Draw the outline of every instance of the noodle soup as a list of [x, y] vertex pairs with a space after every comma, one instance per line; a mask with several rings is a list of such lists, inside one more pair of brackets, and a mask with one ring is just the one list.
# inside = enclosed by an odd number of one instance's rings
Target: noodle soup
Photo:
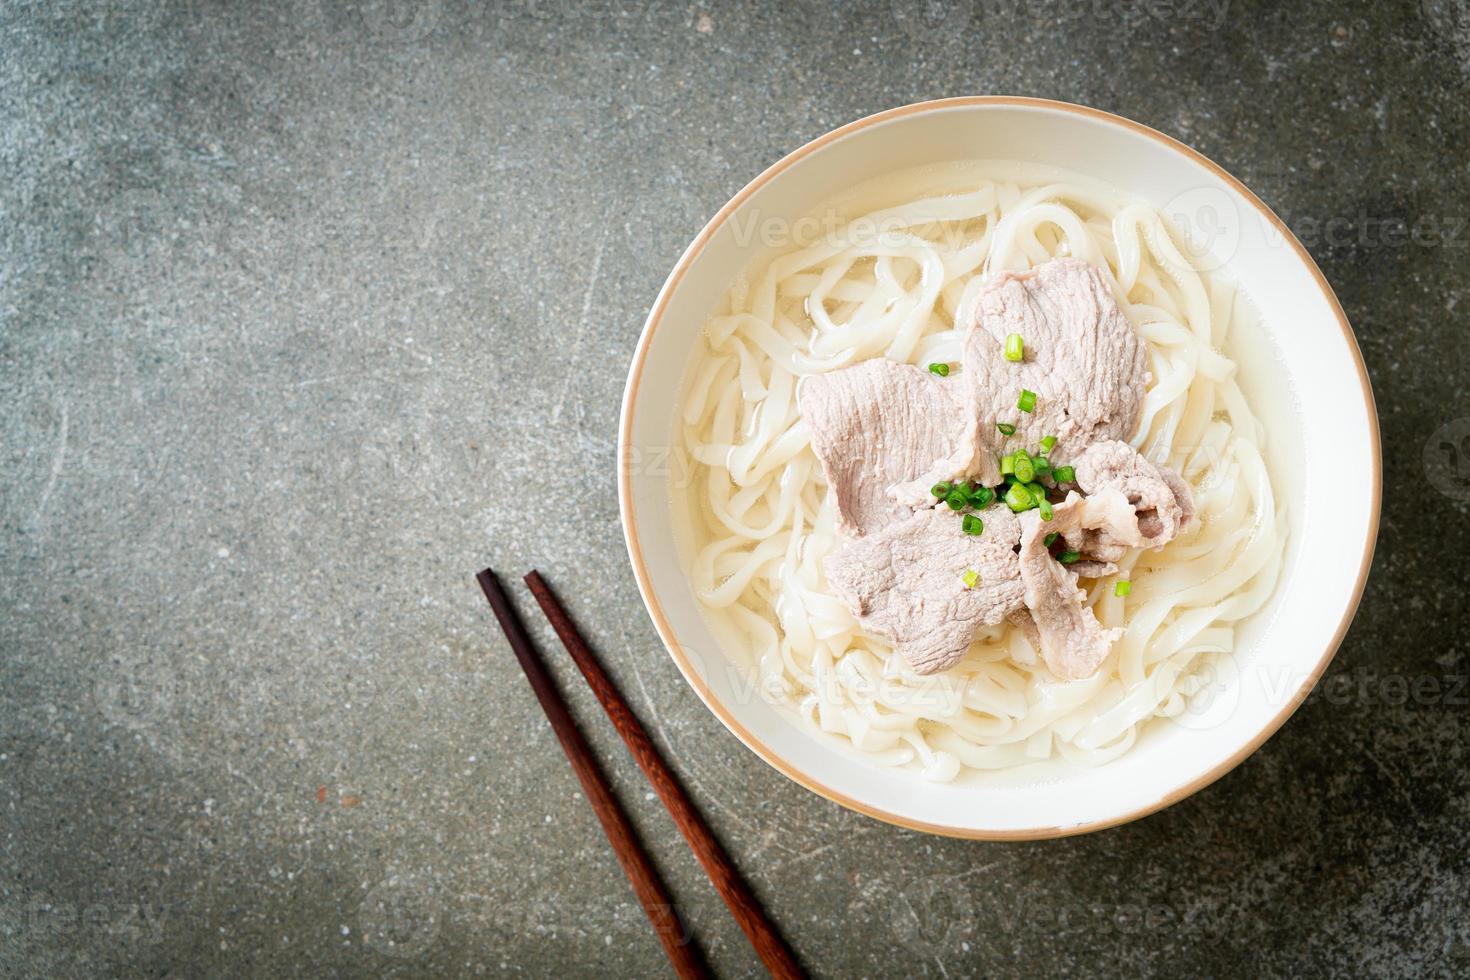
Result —
[[[1088, 178], [1031, 164], [979, 161], [910, 170], [856, 188], [802, 221], [743, 229], [768, 239], [774, 255], [733, 284], [710, 320], [687, 376], [680, 428], [693, 479], [675, 488], [691, 517], [691, 579], [697, 597], [753, 684], [814, 729], [844, 739], [875, 764], [911, 768], [929, 780], [950, 781], [964, 770], [995, 770], [1056, 758], [1096, 766], [1126, 753], [1149, 724], [1165, 724], [1229, 667], [1237, 622], [1259, 609], [1272, 594], [1287, 539], [1287, 523], [1262, 457], [1265, 435], [1226, 355], [1236, 332], [1252, 329], [1253, 309], [1230, 281], [1194, 258], [1187, 241], [1155, 208]], [[1008, 623], [984, 627], [959, 663], [938, 674], [917, 674], [883, 637], [868, 633], [827, 582], [823, 561], [839, 544], [837, 516], [800, 410], [803, 380], [879, 357], [917, 365], [959, 362], [978, 290], [1001, 273], [1026, 271], [1062, 255], [1082, 259], [1104, 271], [1112, 293], [1146, 347], [1151, 379], [1130, 444], [1149, 460], [1174, 470], [1190, 485], [1199, 516], [1191, 527], [1159, 551], [1132, 549], [1116, 563], [1132, 587], [1121, 596], [1109, 581], [1081, 579], [1088, 607], [1104, 627], [1122, 632], [1100, 670], [1083, 680], [1061, 681], [1047, 669], [1031, 635]]]

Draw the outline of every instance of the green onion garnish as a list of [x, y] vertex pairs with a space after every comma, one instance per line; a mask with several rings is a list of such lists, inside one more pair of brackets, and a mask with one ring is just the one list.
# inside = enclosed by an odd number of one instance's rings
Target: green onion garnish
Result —
[[1062, 553], [1058, 558], [1061, 563], [1069, 565], [1077, 562], [1081, 557], [1080, 552], [1068, 550]]
[[962, 527], [965, 533], [971, 535], [979, 535], [983, 532], [984, 526], [983, 521], [978, 517], [972, 514], [966, 514], [962, 520]]
[[983, 509], [991, 504], [995, 500], [995, 495], [994, 491], [987, 487], [980, 487], [970, 495], [970, 506], [976, 509]]
[[1075, 481], [1075, 472], [1074, 467], [1067, 465], [1054, 468], [1053, 475], [1056, 481], [1060, 483], [1069, 483]]
[[1017, 408], [1025, 412], [1030, 413], [1034, 411], [1037, 396], [1036, 393], [1029, 390], [1023, 389], [1017, 403]]
[[1005, 502], [1012, 511], [1018, 513], [1030, 509], [1035, 506], [1035, 502], [1030, 492], [1020, 484], [1013, 484], [1006, 493]]
[[997, 428], [1004, 436], [1011, 436], [1015, 434], [1016, 429], [1014, 425], [1007, 423], [997, 423]]
[[962, 578], [967, 589], [972, 588], [979, 582], [979, 575], [974, 569], [967, 569]]
[[1049, 462], [1045, 457], [1040, 456], [1032, 457], [1034, 471], [1037, 478], [1049, 475], [1052, 471]]
[[967, 496], [962, 489], [954, 489], [949, 492], [945, 498], [945, 502], [953, 511], [960, 511], [967, 505], [968, 501]]
[[1000, 470], [1003, 475], [1010, 475], [1015, 473], [1015, 459], [1014, 454], [1009, 454], [1001, 458], [1000, 465]]
[[1035, 478], [1035, 468], [1033, 462], [1024, 450], [1018, 450], [1013, 459], [1014, 473], [1018, 480], [1024, 483], [1032, 483]]
[[928, 364], [928, 370], [935, 375], [942, 377], [946, 377], [950, 372], [949, 363], [937, 362]]
[[1008, 335], [1005, 340], [1004, 353], [1006, 360], [1013, 362], [1021, 362], [1024, 358], [1024, 338], [1019, 334], [1013, 333]]
[[1053, 435], [1047, 435], [1040, 441], [1040, 445], [1042, 453], [1049, 453], [1055, 445], [1057, 441], [1057, 437]]
[[1059, 536], [1059, 532], [1053, 532], [1046, 535], [1044, 541], [1044, 545], [1049, 549]]
[[1126, 580], [1120, 580], [1116, 582], [1114, 592], [1115, 596], [1122, 597], [1129, 595], [1131, 588], [1131, 582]]
[[1042, 521], [1052, 521], [1054, 514], [1052, 506], [1044, 495], [1037, 498], [1037, 504]]
[[943, 499], [948, 496], [952, 488], [951, 483], [942, 481], [931, 487], [931, 495], [937, 498]]

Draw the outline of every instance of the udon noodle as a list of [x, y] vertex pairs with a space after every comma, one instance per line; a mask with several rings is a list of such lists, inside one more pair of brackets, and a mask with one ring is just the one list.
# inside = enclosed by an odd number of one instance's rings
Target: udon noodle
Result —
[[[1235, 327], [1253, 314], [1232, 283], [1192, 255], [1189, 242], [1157, 209], [1092, 180], [1027, 164], [986, 161], [905, 172], [851, 192], [805, 223], [750, 222], [736, 233], [791, 236], [768, 263], [734, 284], [706, 328], [703, 345], [690, 368], [680, 424], [693, 469], [685, 491], [694, 529], [692, 581], [709, 614], [737, 639], [762, 696], [789, 704], [806, 722], [848, 741], [877, 764], [917, 767], [930, 780], [951, 780], [963, 769], [993, 770], [1056, 757], [1098, 765], [1127, 752], [1151, 719], [1179, 717], [1232, 654], [1236, 623], [1262, 606], [1274, 588], [1287, 535], [1262, 455], [1265, 433], [1243, 395], [1226, 352]], [[882, 639], [864, 634], [848, 608], [827, 590], [821, 561], [837, 544], [834, 512], [798, 409], [801, 379], [876, 356], [914, 363], [958, 362], [974, 289], [996, 271], [1028, 269], [1058, 255], [1078, 256], [1106, 270], [1119, 301], [1147, 345], [1152, 378], [1133, 445], [1148, 457], [1179, 471], [1194, 489], [1201, 520], [1160, 552], [1132, 552], [1118, 564], [1132, 591], [1119, 598], [1108, 581], [1081, 582], [1102, 626], [1127, 628], [1097, 675], [1065, 684], [1049, 673], [1021, 630], [1005, 625], [983, 629], [963, 661], [943, 673], [919, 677]]]

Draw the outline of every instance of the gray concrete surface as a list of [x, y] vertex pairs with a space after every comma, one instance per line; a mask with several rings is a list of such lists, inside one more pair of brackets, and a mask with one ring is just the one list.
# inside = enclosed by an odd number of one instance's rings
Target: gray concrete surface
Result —
[[[1470, 11], [1463, 0], [1354, 4], [1181, 0], [1068, 4], [1013, 0], [917, 19], [906, 4], [697, 4], [293, 2], [15, 3], [0, 3], [0, 430], [5, 471], [0, 518], [0, 974], [11, 976], [658, 975], [662, 955], [470, 578], [477, 565], [544, 569], [599, 638], [610, 667], [807, 963], [820, 975], [1463, 975], [1470, 970], [1470, 777], [1467, 773], [1470, 366]], [[1192, 143], [1247, 181], [1303, 235], [1352, 316], [1380, 401], [1387, 473], [1383, 530], [1365, 603], [1324, 688], [1259, 754], [1198, 797], [1126, 828], [1067, 841], [997, 845], [930, 839], [852, 815], [787, 782], [747, 752], [703, 709], [660, 649], [626, 567], [612, 477], [617, 400], [642, 316], [686, 241], [744, 180], [802, 141], [875, 109], [963, 92], [1032, 94], [1089, 103], [1136, 118]], [[709, 959], [722, 976], [757, 975], [755, 958], [578, 683], [565, 685]]]

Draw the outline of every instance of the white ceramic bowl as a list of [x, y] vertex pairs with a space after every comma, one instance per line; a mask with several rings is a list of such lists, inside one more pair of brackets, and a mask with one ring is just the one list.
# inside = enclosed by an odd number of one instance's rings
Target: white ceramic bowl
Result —
[[[1362, 594], [1377, 531], [1381, 467], [1376, 414], [1365, 368], [1343, 311], [1314, 261], [1275, 215], [1241, 183], [1188, 146], [1134, 122], [1089, 108], [1040, 100], [1002, 97], [949, 99], [898, 108], [854, 122], [801, 147], [758, 176], [715, 215], [675, 265], [647, 320], [629, 374], [620, 426], [619, 481], [622, 518], [635, 576], [657, 629], [688, 683], [729, 729], [769, 764], [813, 791], [858, 811], [910, 828], [948, 835], [995, 839], [1061, 836], [1116, 825], [1165, 807], [1216, 780], [1262, 744], [1305, 698], [1341, 642]], [[964, 775], [952, 784], [926, 784], [915, 771], [877, 768], [837, 741], [800, 726], [792, 714], [762, 699], [711, 630], [692, 592], [675, 526], [668, 465], [682, 380], [709, 311], [762, 246], [737, 232], [756, 216], [798, 218], [844, 188], [884, 174], [927, 163], [976, 158], [1020, 159], [1076, 170], [1136, 194], [1212, 233], [1208, 256], [1241, 285], [1261, 313], [1266, 328], [1251, 349], [1235, 349], [1243, 386], [1271, 432], [1267, 450], [1277, 496], [1288, 505], [1290, 540], [1280, 581], [1270, 604], [1238, 628], [1235, 669], [1204, 714], [1153, 727], [1124, 757], [1094, 770], [1051, 763], [1008, 772]], [[727, 745], [708, 745], [702, 751], [730, 751]]]

